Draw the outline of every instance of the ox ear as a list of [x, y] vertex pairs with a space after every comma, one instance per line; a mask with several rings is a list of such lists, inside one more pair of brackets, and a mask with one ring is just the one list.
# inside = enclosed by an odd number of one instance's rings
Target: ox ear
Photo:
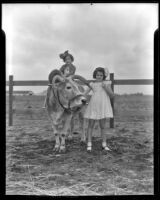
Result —
[[57, 86], [61, 83], [64, 83], [65, 81], [65, 80], [62, 76], [58, 75], [54, 76], [52, 80], [52, 84], [55, 86]]

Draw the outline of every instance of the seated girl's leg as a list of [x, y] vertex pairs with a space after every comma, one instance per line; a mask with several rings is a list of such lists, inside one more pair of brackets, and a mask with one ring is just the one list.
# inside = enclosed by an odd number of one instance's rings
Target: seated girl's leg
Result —
[[46, 108], [46, 104], [48, 99], [48, 95], [50, 88], [49, 86], [47, 89], [47, 92], [45, 98], [44, 103], [42, 108]]
[[107, 128], [106, 124], [107, 126], [107, 122], [106, 118], [104, 119], [99, 120], [100, 129], [101, 129], [102, 144], [102, 148], [104, 148], [106, 150], [111, 150], [107, 147], [106, 140], [106, 134]]
[[88, 129], [87, 134], [88, 138], [87, 149], [89, 151], [91, 151], [92, 141], [92, 133], [95, 122], [95, 120], [91, 119], [89, 119], [88, 125]]
[[44, 103], [42, 108], [46, 108], [46, 105], [47, 97], [45, 97]]

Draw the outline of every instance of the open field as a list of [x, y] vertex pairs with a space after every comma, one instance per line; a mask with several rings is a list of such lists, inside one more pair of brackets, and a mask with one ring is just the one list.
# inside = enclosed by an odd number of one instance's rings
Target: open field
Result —
[[[52, 128], [44, 109], [42, 109], [44, 96], [18, 96], [14, 97], [14, 106], [15, 110], [13, 119], [14, 126], [8, 128], [8, 99], [6, 99], [6, 189], [6, 194], [21, 195], [44, 195], [61, 196], [106, 195], [122, 195], [153, 194], [153, 96], [133, 96], [118, 96], [115, 100], [115, 128], [112, 130], [108, 130], [108, 146], [113, 150], [107, 154], [103, 153], [101, 149], [101, 140], [99, 130], [99, 126], [95, 125], [93, 136], [93, 153], [86, 153], [86, 145], [80, 143], [80, 135], [74, 135], [73, 139], [66, 141], [67, 151], [65, 154], [58, 154], [53, 152], [54, 142], [54, 136], [52, 133]], [[75, 118], [75, 131], [79, 130], [78, 120]]]

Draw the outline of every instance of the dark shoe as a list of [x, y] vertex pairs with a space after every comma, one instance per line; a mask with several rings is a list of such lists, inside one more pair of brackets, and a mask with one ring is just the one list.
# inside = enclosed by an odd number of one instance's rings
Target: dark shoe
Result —
[[108, 148], [110, 147], [104, 146], [106, 147], [102, 147], [102, 150], [106, 151], [110, 151], [112, 150]]

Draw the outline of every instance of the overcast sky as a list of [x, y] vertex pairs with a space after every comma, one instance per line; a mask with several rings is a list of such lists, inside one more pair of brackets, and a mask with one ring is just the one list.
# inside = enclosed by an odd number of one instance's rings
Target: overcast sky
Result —
[[[92, 79], [93, 70], [97, 67], [108, 67], [110, 72], [115, 73], [115, 79], [147, 79], [153, 78], [153, 40], [154, 32], [158, 27], [158, 4], [149, 3], [127, 4], [122, 3], [100, 4], [96, 3], [91, 6], [90, 4], [2, 4], [2, 28], [6, 34], [6, 79], [9, 74], [13, 74], [15, 80], [47, 80], [49, 72], [54, 69], [59, 69], [63, 64], [62, 60], [59, 58], [59, 54], [67, 50], [74, 56], [75, 60], [73, 64], [77, 67], [76, 74], [82, 75], [87, 79]], [[152, 86], [117, 86], [116, 92], [121, 93], [130, 93], [137, 92], [152, 93]], [[32, 91], [41, 91], [46, 87], [33, 87]], [[17, 87], [14, 89], [22, 89], [22, 87]]]

